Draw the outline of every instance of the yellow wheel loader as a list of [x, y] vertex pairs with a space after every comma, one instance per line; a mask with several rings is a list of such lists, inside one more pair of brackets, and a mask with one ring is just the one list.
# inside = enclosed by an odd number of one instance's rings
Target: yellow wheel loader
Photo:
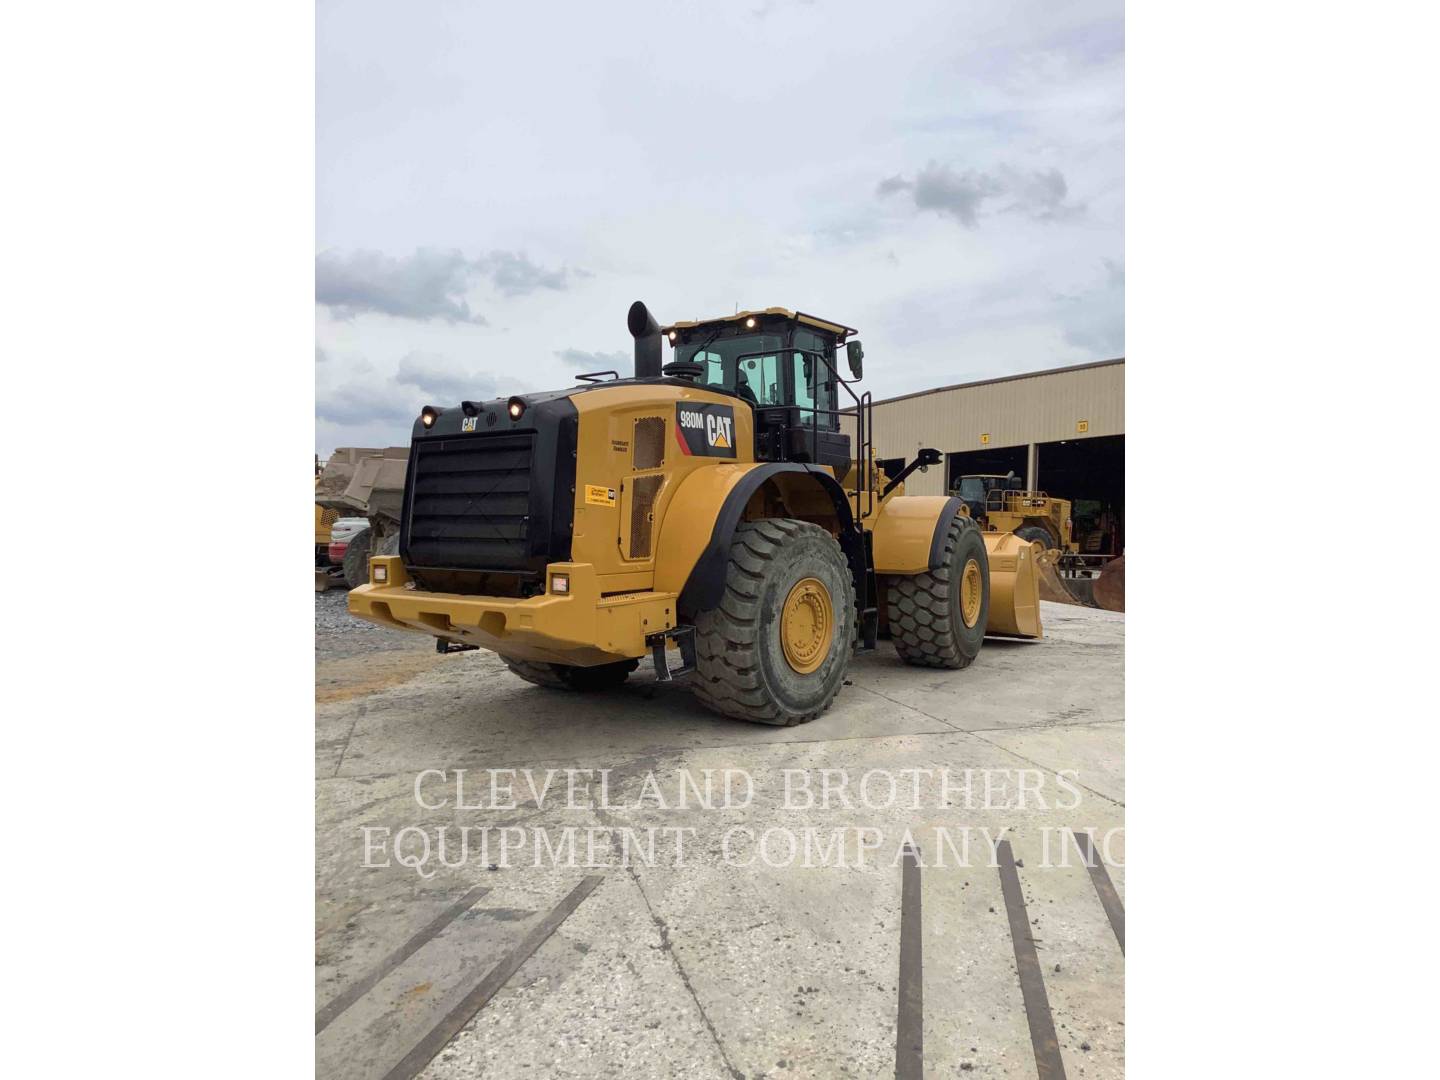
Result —
[[[699, 700], [725, 716], [779, 726], [809, 721], [831, 705], [856, 648], [873, 648], [886, 630], [901, 660], [927, 667], [962, 668], [974, 660], [987, 633], [1040, 637], [1034, 545], [1008, 533], [982, 533], [954, 497], [905, 496], [902, 483], [911, 470], [940, 463], [940, 453], [926, 449], [895, 478], [877, 469], [870, 439], [870, 397], [850, 388], [862, 375], [863, 350], [848, 326], [778, 307], [661, 327], [639, 301], [627, 315], [635, 352], [635, 374], [588, 373], [567, 390], [424, 407], [415, 421], [400, 515], [399, 552], [370, 558], [369, 582], [349, 592], [349, 610], [378, 624], [432, 634], [440, 651], [479, 647], [495, 651], [521, 678], [545, 686], [586, 692], [617, 686], [649, 655], [661, 682], [685, 675]], [[853, 404], [854, 437], [842, 429], [841, 393]], [[841, 378], [835, 363], [843, 348], [852, 379]], [[674, 359], [661, 365], [667, 340]]]
[[1014, 532], [1023, 539], [1039, 542], [1047, 550], [1057, 550], [1063, 553], [1076, 553], [1080, 548], [1073, 536], [1071, 501], [1051, 497], [1044, 491], [1024, 490], [1023, 480], [1012, 473], [1002, 476], [995, 474], [975, 474], [962, 476], [952, 492], [965, 502], [969, 514], [987, 528], [1002, 532]]

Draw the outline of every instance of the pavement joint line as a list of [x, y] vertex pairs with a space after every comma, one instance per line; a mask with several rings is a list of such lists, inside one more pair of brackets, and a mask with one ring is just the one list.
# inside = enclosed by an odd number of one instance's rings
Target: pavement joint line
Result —
[[1038, 1080], [1065, 1080], [1065, 1073], [1044, 981], [1030, 927], [1022, 890], [1010, 842], [1002, 839], [997, 843], [995, 851], [1021, 990], [1037, 1068]]
[[896, 1080], [923, 1080], [923, 930], [921, 888], [921, 871], [918, 848], [907, 843], [903, 851], [898, 991], [896, 1033]]
[[[1013, 756], [1043, 770], [1051, 770], [1050, 766], [1044, 765], [1013, 750], [984, 737], [976, 731], [956, 727], [952, 727], [953, 733], [973, 737], [1002, 752]], [[916, 707], [896, 701], [878, 691], [866, 689], [870, 692], [904, 708], [909, 709], [940, 723], [947, 723], [944, 720]], [[1090, 787], [1079, 781], [1077, 776], [1074, 783], [1097, 796], [1123, 808], [1124, 802]], [[1033, 730], [1037, 727], [1052, 727], [1060, 725], [1039, 724], [1022, 728], [988, 729], [1009, 731], [1020, 730]]]
[[[718, 750], [757, 750], [861, 741], [958, 735], [980, 737], [983, 732], [1016, 732], [1099, 725], [1125, 724], [1124, 718], [1104, 721], [1083, 721], [1067, 724], [1059, 724], [1043, 721], [1031, 724], [979, 729], [965, 729], [873, 690], [861, 687], [865, 691], [943, 725], [939, 730], [908, 732], [889, 731], [866, 735], [839, 736], [813, 739], [801, 739], [681, 746], [641, 755], [634, 759], [608, 768], [615, 772], [638, 760], [680, 757], [694, 753]], [[411, 769], [317, 777], [317, 782], [338, 781], [381, 780], [414, 774]], [[562, 757], [545, 757], [521, 761], [507, 761], [490, 767], [500, 769], [521, 769], [547, 765], [563, 764], [574, 759]], [[989, 739], [980, 739], [986, 744], [1038, 767], [1049, 768]], [[1082, 788], [1123, 808], [1124, 802], [1081, 783]]]
[[368, 702], [362, 699], [358, 704], [358, 710], [351, 723], [331, 778], [338, 777], [350, 744], [359, 722], [368, 712]]
[[476, 886], [467, 891], [464, 895], [403, 944], [389, 954], [365, 976], [353, 984], [318, 1012], [315, 1019], [315, 1032], [317, 1036], [337, 1018], [363, 997], [381, 981], [480, 899], [491, 891], [489, 887]]
[[[803, 740], [776, 740], [763, 742], [710, 744], [698, 746], [683, 746], [645, 754], [620, 764], [606, 767], [615, 773], [638, 760], [679, 757], [692, 753], [717, 750], [739, 750], [812, 746], [830, 743], [970, 734], [963, 729], [947, 725], [939, 730], [902, 733], [890, 731], [868, 735], [843, 736]], [[316, 778], [321, 782], [329, 780], [380, 780], [414, 774], [409, 769], [374, 773], [362, 773]], [[519, 769], [564, 763], [573, 759], [561, 757], [548, 757], [526, 761], [512, 762], [508, 761], [487, 767], [498, 769]], [[1002, 730], [1028, 730], [1028, 727]], [[458, 767], [470, 767], [462, 762]], [[931, 716], [940, 723], [946, 723]]]
[[[1053, 767], [1042, 763], [975, 733], [969, 732], [981, 741], [1003, 752], [1008, 753], [1040, 769], [1053, 771]], [[1080, 787], [1098, 797], [1114, 804], [1122, 809], [1126, 806], [1124, 802], [1079, 781], [1077, 772], [1074, 782]]]
[[[735, 1067], [729, 1056], [714, 1024], [700, 999], [686, 970], [674, 948], [670, 938], [668, 923], [655, 910], [645, 889], [637, 869], [633, 864], [628, 864], [626, 868], [659, 934], [662, 950], [669, 958], [676, 972], [695, 1005], [701, 1020], [711, 1038], [724, 1065], [733, 1080], [746, 1080], [743, 1071]], [[592, 815], [604, 826], [614, 828], [607, 815], [597, 808]], [[613, 848], [617, 842], [612, 835], [610, 841]]]
[[1121, 724], [1125, 723], [1124, 717], [1110, 720], [1082, 720], [1063, 722], [1052, 722], [1044, 721], [1032, 724], [973, 729], [963, 729], [972, 734], [987, 732], [1029, 731]]
[[1071, 829], [1072, 834], [1088, 869], [1091, 880], [1101, 904], [1104, 909], [1123, 955], [1125, 951], [1125, 914], [1123, 905], [1114, 886], [1104, 862], [1095, 851], [1089, 832], [1077, 832]]
[[948, 721], [909, 704], [897, 700], [882, 692], [869, 687], [859, 687], [864, 691], [880, 698], [896, 706], [910, 711], [944, 725], [951, 731], [959, 732], [965, 730]]
[[385, 1074], [384, 1080], [412, 1080], [465, 1028], [525, 962], [555, 931], [580, 903], [604, 881], [604, 875], [588, 875], [568, 893], [564, 899], [487, 973], [400, 1061]]

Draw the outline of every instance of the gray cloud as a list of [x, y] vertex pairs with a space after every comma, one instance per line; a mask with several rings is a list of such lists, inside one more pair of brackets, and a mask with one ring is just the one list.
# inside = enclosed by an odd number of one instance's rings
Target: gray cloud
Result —
[[930, 210], [952, 217], [966, 228], [977, 229], [981, 212], [989, 206], [1000, 212], [1019, 213], [1034, 220], [1057, 221], [1083, 213], [1083, 206], [1067, 203], [1068, 185], [1059, 169], [1025, 172], [1005, 165], [992, 172], [969, 170], [958, 172], [933, 160], [917, 173], [913, 180], [898, 174], [880, 181], [876, 189], [877, 196], [883, 198], [904, 192], [910, 194], [917, 210]]
[[521, 296], [541, 289], [564, 290], [573, 278], [590, 275], [564, 266], [557, 270], [542, 268], [521, 252], [494, 251], [472, 260], [458, 250], [417, 249], [413, 255], [396, 258], [374, 250], [326, 251], [316, 257], [316, 302], [325, 306], [338, 318], [349, 319], [363, 313], [377, 313], [401, 318], [487, 325], [486, 318], [471, 309], [466, 295], [477, 279], [487, 279], [505, 296]]
[[496, 380], [488, 374], [461, 371], [441, 358], [418, 353], [410, 353], [401, 359], [393, 382], [400, 387], [415, 388], [430, 400], [437, 402], [457, 402], [461, 400], [483, 400], [497, 395]]
[[418, 410], [406, 396], [394, 394], [394, 388], [386, 381], [371, 383], [352, 381], [316, 394], [316, 418], [320, 421], [346, 427], [369, 426], [393, 427], [398, 433], [406, 431]]
[[524, 295], [541, 289], [564, 290], [569, 286], [571, 277], [589, 277], [589, 272], [562, 267], [558, 270], [547, 270], [534, 264], [522, 253], [495, 251], [472, 264], [480, 272], [490, 277], [496, 288], [506, 296]]
[[352, 378], [346, 382], [317, 392], [316, 415], [318, 420], [347, 427], [394, 426], [398, 437], [405, 435], [419, 409], [426, 404], [449, 405], [465, 399], [484, 400], [499, 396], [496, 380], [489, 374], [465, 371], [437, 356], [411, 352], [401, 359], [396, 374], [385, 379], [359, 380]]
[[421, 320], [438, 319], [451, 323], [462, 322], [485, 324], [484, 318], [472, 312], [464, 297], [475, 268], [458, 250], [419, 249], [411, 256], [396, 258], [377, 251], [359, 250], [344, 254], [331, 250], [316, 257], [316, 302], [329, 307], [337, 317], [347, 319], [368, 312]]

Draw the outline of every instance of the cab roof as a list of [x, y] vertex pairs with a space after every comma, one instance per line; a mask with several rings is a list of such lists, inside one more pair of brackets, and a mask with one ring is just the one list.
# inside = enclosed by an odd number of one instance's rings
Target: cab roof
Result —
[[804, 313], [778, 307], [740, 311], [732, 315], [689, 321], [678, 321], [661, 328], [661, 332], [667, 334], [673, 331], [732, 323], [765, 316], [782, 318], [799, 323], [813, 326], [834, 334], [841, 343], [847, 336], [859, 333], [856, 329]]

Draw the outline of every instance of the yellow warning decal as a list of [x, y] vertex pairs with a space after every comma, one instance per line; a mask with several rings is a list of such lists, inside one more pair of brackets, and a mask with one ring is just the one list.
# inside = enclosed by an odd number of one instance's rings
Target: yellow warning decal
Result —
[[616, 489], [595, 485], [585, 485], [585, 504], [604, 506], [614, 506], [616, 501]]

